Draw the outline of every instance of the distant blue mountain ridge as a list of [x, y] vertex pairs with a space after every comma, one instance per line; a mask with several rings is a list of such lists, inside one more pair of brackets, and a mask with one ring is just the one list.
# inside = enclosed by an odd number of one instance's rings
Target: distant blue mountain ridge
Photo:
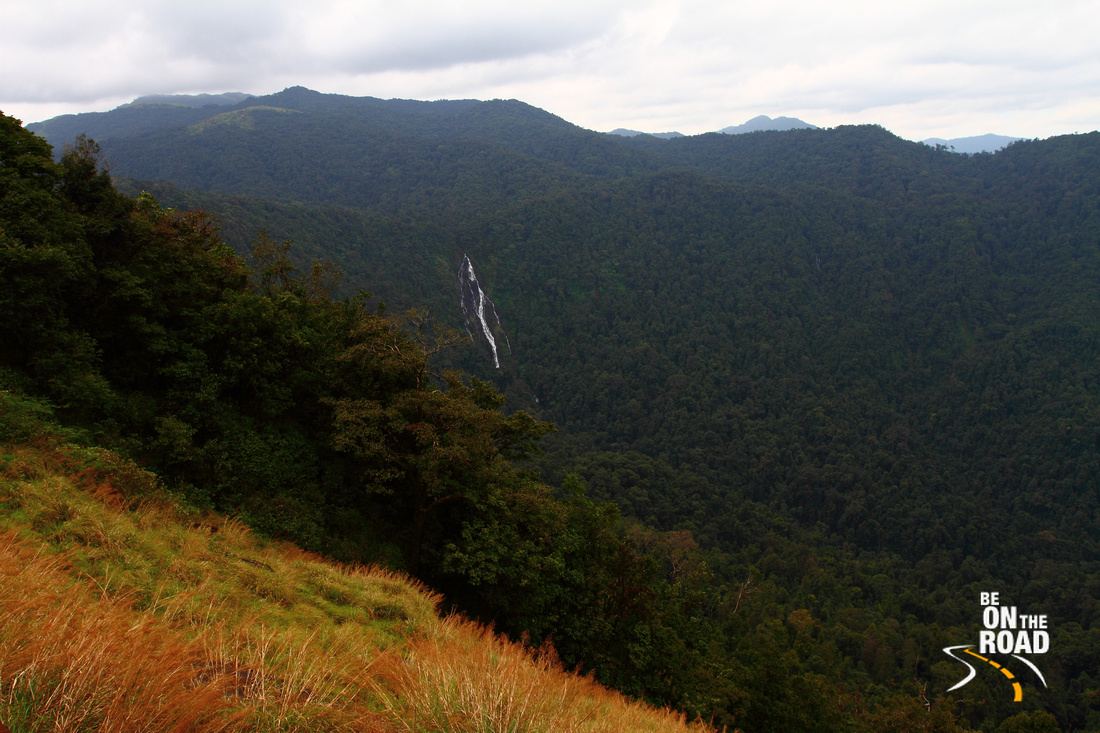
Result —
[[[997, 151], [1022, 138], [992, 134], [949, 139], [931, 138], [921, 141], [929, 146], [942, 145], [959, 153], [971, 154]], [[741, 134], [759, 131], [783, 131], [799, 129], [818, 129], [818, 127], [797, 118], [783, 116], [772, 118], [766, 115], [759, 115], [740, 125], [729, 126], [716, 131], [725, 134]], [[653, 137], [669, 139], [684, 136], [680, 132], [647, 133], [625, 128], [617, 128], [608, 134], [630, 137], [647, 134]]]
[[1003, 148], [1010, 144], [1024, 138], [992, 134], [950, 139], [933, 138], [925, 139], [923, 143], [931, 146], [942, 145], [959, 153], [972, 154], [986, 152], [994, 152]]
[[795, 118], [781, 116], [773, 119], [765, 115], [759, 115], [740, 125], [728, 126], [717, 131], [726, 134], [740, 134], [758, 131], [784, 131], [796, 129], [818, 129], [816, 126]]
[[[726, 127], [716, 132], [727, 134], [739, 134], [756, 131], [771, 130], [784, 131], [794, 129], [817, 129], [816, 126], [795, 118], [785, 117], [770, 118], [766, 115], [759, 115], [740, 125]], [[630, 137], [647, 134], [653, 137], [668, 139], [685, 136], [679, 132], [647, 133], [625, 128], [617, 128], [608, 134]]]
[[607, 134], [625, 137], [633, 137], [641, 135], [649, 135], [657, 138], [670, 139], [680, 137], [685, 137], [682, 133], [674, 131], [658, 133], [647, 133], [635, 130], [624, 128], [617, 128]]

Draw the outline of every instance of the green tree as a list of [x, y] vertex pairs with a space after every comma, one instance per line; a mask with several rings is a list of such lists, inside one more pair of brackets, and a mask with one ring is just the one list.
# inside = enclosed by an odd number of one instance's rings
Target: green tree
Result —
[[997, 733], [1060, 733], [1061, 729], [1055, 717], [1047, 711], [1039, 710], [1028, 712], [1022, 712], [1007, 718], [1001, 722], [996, 729]]
[[[401, 321], [364, 312], [356, 332], [359, 340], [340, 358], [364, 366], [370, 365], [402, 388], [368, 397], [335, 399], [333, 446], [361, 462], [362, 488], [367, 496], [390, 495], [393, 509], [405, 522], [406, 565], [413, 574], [419, 572], [428, 525], [454, 525], [454, 518], [482, 511], [509, 481], [513, 470], [509, 461], [524, 457], [535, 448], [539, 438], [554, 428], [521, 411], [507, 416], [500, 411], [504, 397], [488, 384], [474, 378], [468, 387], [457, 372], [444, 373], [439, 385], [429, 370], [428, 358], [457, 340], [456, 333], [441, 332], [438, 339], [428, 338], [424, 313], [414, 312], [407, 316], [417, 342], [406, 336]], [[440, 516], [445, 508], [449, 515], [446, 521]]]

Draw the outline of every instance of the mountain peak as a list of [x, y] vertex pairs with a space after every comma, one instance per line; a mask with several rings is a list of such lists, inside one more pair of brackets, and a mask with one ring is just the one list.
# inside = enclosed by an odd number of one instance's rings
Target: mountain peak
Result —
[[767, 130], [776, 131], [785, 131], [795, 129], [818, 129], [816, 126], [795, 118], [781, 116], [773, 119], [766, 115], [759, 115], [742, 124], [723, 128], [717, 132], [727, 134], [741, 134], [750, 132]]

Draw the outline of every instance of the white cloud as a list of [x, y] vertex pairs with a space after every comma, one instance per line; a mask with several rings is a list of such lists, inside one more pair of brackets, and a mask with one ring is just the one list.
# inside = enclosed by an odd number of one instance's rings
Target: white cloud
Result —
[[1097, 128], [1100, 71], [1092, 36], [1100, 24], [1100, 0], [1066, 0], [1041, 7], [1033, 2], [841, 0], [829, 3], [792, 0], [577, 1], [481, 2], [344, 0], [200, 0], [183, 5], [157, 0], [142, 3], [4, 0], [0, 10], [0, 109], [32, 121], [63, 112], [106, 109], [145, 93], [238, 91], [266, 93], [297, 84], [328, 92], [405, 98], [519, 98], [593, 130], [617, 127], [695, 133], [739, 123], [757, 114], [794, 115], [820, 125], [878, 122], [909, 138], [960, 136], [987, 132], [1039, 136]]

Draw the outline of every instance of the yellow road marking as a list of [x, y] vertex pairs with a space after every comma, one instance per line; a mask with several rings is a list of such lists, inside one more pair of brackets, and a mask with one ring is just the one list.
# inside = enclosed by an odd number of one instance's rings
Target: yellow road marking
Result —
[[[1006, 668], [992, 660], [984, 657], [976, 653], [969, 649], [965, 649], [964, 652], [989, 664], [1000, 671], [1010, 680], [1015, 680], [1014, 675]], [[1019, 702], [1023, 700], [1022, 688], [1019, 682], [1012, 681], [1012, 685], [1014, 689], [1014, 702]]]

